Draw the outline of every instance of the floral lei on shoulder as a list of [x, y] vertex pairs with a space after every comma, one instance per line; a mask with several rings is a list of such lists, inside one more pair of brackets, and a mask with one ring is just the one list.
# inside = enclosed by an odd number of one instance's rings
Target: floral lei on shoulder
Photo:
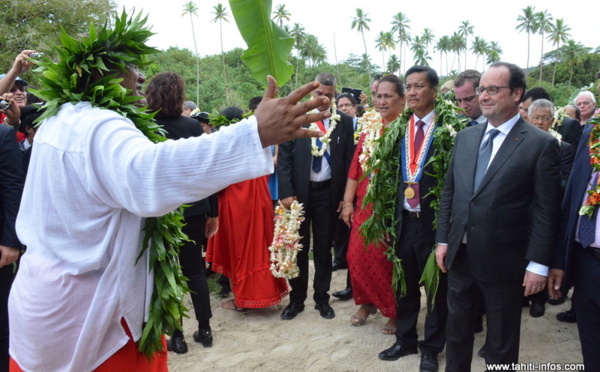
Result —
[[377, 111], [373, 110], [365, 113], [359, 120], [360, 125], [362, 129], [360, 134], [364, 136], [362, 147], [362, 151], [358, 159], [364, 174], [367, 170], [367, 165], [374, 152], [384, 126], [381, 116]]
[[[594, 116], [592, 119], [588, 120], [587, 124], [593, 125], [593, 128], [590, 133], [589, 143], [590, 161], [593, 172], [600, 172], [600, 117]], [[585, 203], [581, 207], [579, 211], [580, 216], [586, 215], [591, 218], [596, 207], [600, 205], [600, 183], [588, 191], [588, 197]]]
[[[363, 200], [363, 207], [372, 202], [373, 213], [360, 227], [361, 235], [365, 240], [365, 244], [384, 242], [386, 235], [390, 236], [392, 243], [387, 249], [385, 253], [394, 268], [393, 283], [394, 290], [400, 284], [402, 297], [407, 291], [400, 259], [396, 256], [395, 247], [397, 237], [395, 231], [395, 216], [397, 196], [399, 191], [400, 160], [401, 144], [406, 132], [413, 111], [407, 108], [401, 116], [389, 125], [385, 132], [379, 139], [372, 155], [367, 163], [367, 171], [363, 176], [371, 174], [370, 186]], [[439, 210], [439, 204], [444, 184], [445, 175], [448, 168], [456, 134], [466, 127], [467, 121], [464, 117], [459, 116], [460, 109], [449, 100], [438, 94], [434, 107], [436, 115], [436, 128], [433, 141], [434, 147], [434, 153], [427, 164], [433, 164], [434, 174], [438, 181], [435, 187], [429, 190], [425, 196], [433, 195], [434, 197], [430, 205], [435, 212], [434, 229], [437, 225], [437, 217]]]
[[[331, 113], [329, 127], [327, 131], [323, 136], [319, 138], [322, 143], [321, 149], [320, 150], [317, 144], [317, 138], [315, 137], [311, 138], [311, 155], [315, 157], [322, 157], [328, 149], [330, 143], [330, 139], [331, 133], [336, 129], [337, 123], [341, 120], [341, 116], [337, 112], [337, 108], [336, 104], [334, 100], [332, 100], [331, 109]], [[320, 129], [316, 123], [311, 123], [309, 129], [315, 131], [319, 131]]]

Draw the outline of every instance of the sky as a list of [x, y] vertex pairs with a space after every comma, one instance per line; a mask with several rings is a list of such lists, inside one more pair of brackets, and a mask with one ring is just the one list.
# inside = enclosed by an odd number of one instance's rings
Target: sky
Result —
[[[305, 0], [272, 0], [272, 11], [280, 4], [284, 4], [291, 16], [284, 24], [300, 23], [307, 33], [315, 35], [326, 50], [330, 64], [340, 62], [348, 58], [350, 54], [360, 55], [364, 53], [363, 39], [359, 31], [350, 29], [357, 8], [361, 8], [370, 19], [369, 30], [365, 30], [365, 38], [369, 55], [373, 63], [382, 66], [382, 53], [375, 48], [375, 39], [380, 31], [391, 31], [392, 16], [401, 11], [410, 19], [411, 35], [420, 35], [425, 27], [431, 29], [435, 37], [434, 45], [440, 36], [450, 35], [457, 30], [462, 21], [469, 20], [473, 27], [474, 35], [468, 39], [469, 49], [474, 36], [479, 36], [488, 41], [497, 41], [503, 51], [501, 59], [525, 68], [527, 64], [527, 34], [516, 30], [518, 16], [522, 14], [522, 9], [528, 6], [534, 6], [536, 12], [546, 10], [554, 19], [562, 17], [570, 28], [571, 37], [585, 46], [595, 49], [600, 46], [600, 39], [598, 31], [598, 19], [600, 12], [600, 1], [585, 1], [547, 0], [542, 1], [534, 0], [475, 1], [471, 0], [445, 1], [435, 0], [423, 1]], [[149, 23], [156, 35], [151, 38], [150, 44], [163, 50], [173, 47], [185, 48], [195, 51], [190, 15], [182, 16], [185, 0], [152, 1], [144, 0], [115, 0], [119, 8], [125, 7], [128, 11], [134, 8], [148, 15]], [[214, 8], [219, 2], [228, 8], [230, 22], [223, 24], [223, 46], [225, 51], [238, 47], [247, 48], [237, 29], [227, 1], [203, 0], [193, 0], [198, 9], [197, 16], [192, 16], [199, 56], [218, 54], [221, 52], [219, 23], [212, 23]], [[530, 66], [539, 64], [542, 43], [540, 34], [531, 35]], [[445, 57], [441, 68], [439, 54], [430, 45], [430, 66], [445, 73], [446, 67]], [[467, 67], [483, 70], [481, 57], [478, 62], [473, 54], [468, 54]], [[550, 42], [544, 41], [544, 54], [554, 48]], [[412, 66], [412, 56], [407, 48], [406, 57], [408, 66]], [[464, 52], [460, 58], [464, 68]], [[453, 64], [451, 55], [449, 55], [449, 65]], [[389, 56], [389, 52], [385, 52], [385, 62]], [[398, 46], [393, 53], [398, 55]]]

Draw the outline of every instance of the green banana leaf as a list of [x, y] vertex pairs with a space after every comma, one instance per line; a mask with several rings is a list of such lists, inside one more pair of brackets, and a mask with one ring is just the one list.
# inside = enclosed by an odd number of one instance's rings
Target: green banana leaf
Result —
[[243, 55], [242, 59], [250, 70], [254, 78], [261, 84], [266, 85], [267, 75], [273, 76], [276, 80], [279, 87], [283, 86], [291, 77], [295, 69], [288, 61], [288, 57], [294, 44], [294, 38], [290, 36], [271, 19], [272, 5], [272, 0], [229, 0], [230, 6], [238, 28], [248, 47]]
[[435, 254], [436, 250], [435, 247], [428, 258], [424, 271], [420, 280], [420, 284], [424, 284], [427, 298], [427, 306], [428, 312], [432, 311], [435, 305], [435, 299], [439, 286], [441, 270], [437, 264]]

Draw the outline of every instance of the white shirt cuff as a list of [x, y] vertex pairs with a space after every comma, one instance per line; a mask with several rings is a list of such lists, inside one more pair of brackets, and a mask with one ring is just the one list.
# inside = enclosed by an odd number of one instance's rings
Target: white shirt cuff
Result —
[[547, 277], [548, 273], [549, 267], [532, 261], [531, 260], [526, 269], [526, 270], [536, 274], [541, 275]]

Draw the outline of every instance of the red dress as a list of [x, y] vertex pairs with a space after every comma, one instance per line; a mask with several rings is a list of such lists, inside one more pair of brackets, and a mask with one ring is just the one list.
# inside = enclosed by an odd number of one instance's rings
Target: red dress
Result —
[[354, 213], [348, 249], [347, 256], [354, 300], [357, 305], [374, 303], [384, 316], [390, 318], [396, 318], [396, 304], [392, 284], [393, 267], [384, 253], [387, 247], [384, 243], [372, 244], [365, 248], [364, 242], [358, 229], [373, 212], [371, 203], [365, 209], [361, 208], [363, 199], [366, 194], [369, 178], [359, 181], [364, 173], [358, 160], [363, 148], [364, 135], [362, 135], [357, 145], [349, 171], [348, 178], [359, 182], [356, 193], [357, 199], [356, 209]]
[[212, 269], [228, 277], [231, 281], [236, 306], [244, 308], [262, 308], [276, 305], [288, 294], [286, 280], [282, 278], [275, 278], [270, 271], [270, 253], [268, 248], [272, 242], [274, 230], [274, 214], [272, 202], [268, 186], [268, 176], [265, 176], [230, 185], [219, 193], [219, 228], [214, 237], [209, 240], [206, 260], [212, 263]]

